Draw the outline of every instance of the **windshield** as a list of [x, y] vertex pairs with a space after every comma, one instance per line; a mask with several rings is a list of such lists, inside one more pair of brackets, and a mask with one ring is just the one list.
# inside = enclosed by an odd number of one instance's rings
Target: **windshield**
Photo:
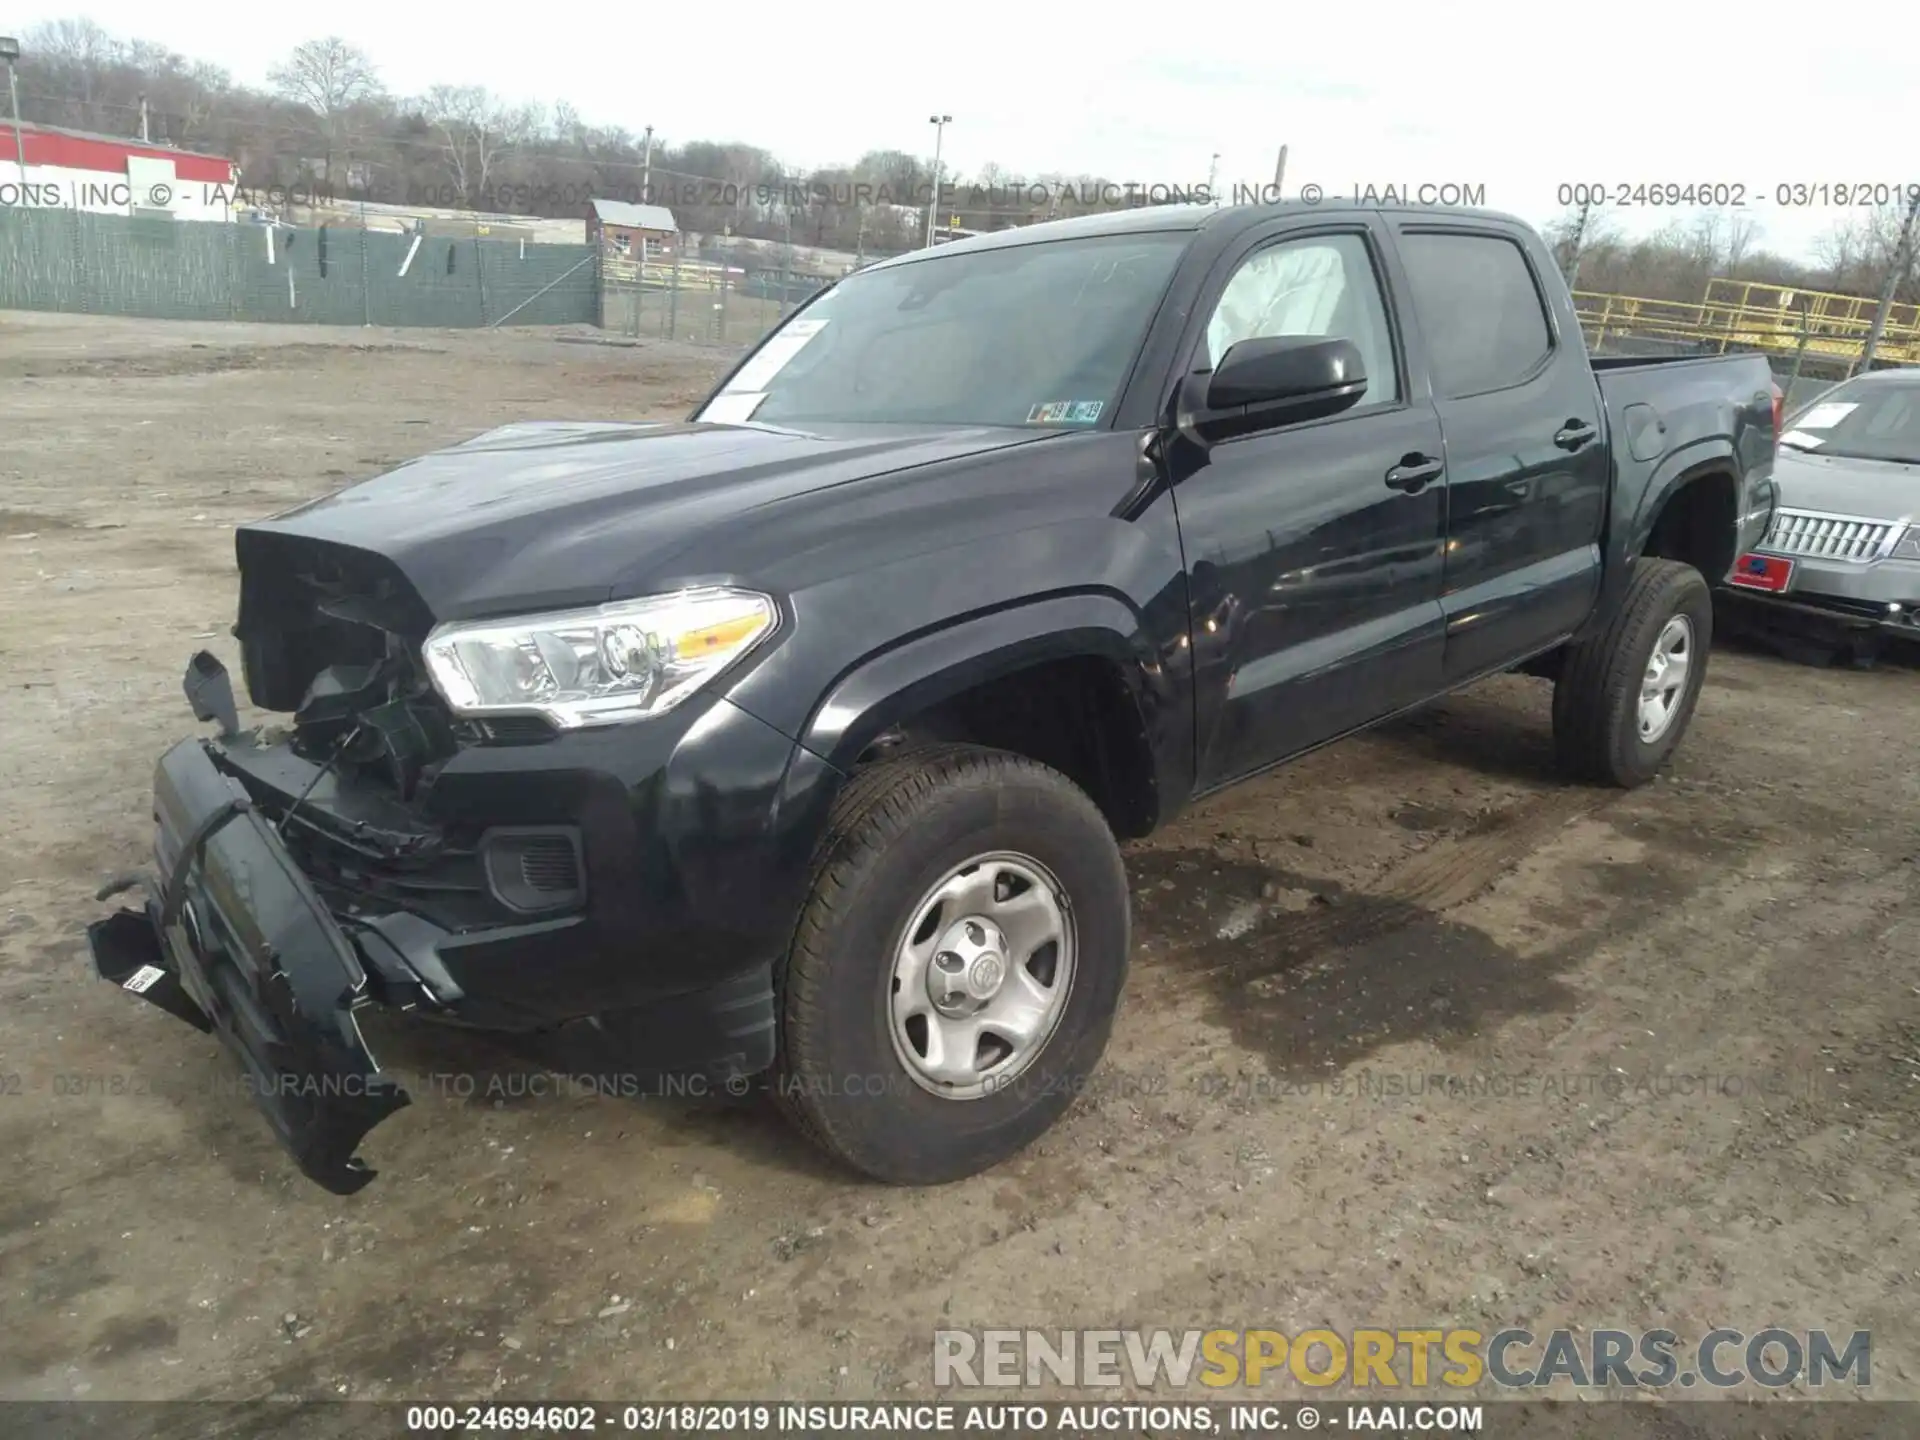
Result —
[[1920, 463], [1920, 385], [1880, 382], [1848, 382], [1824, 394], [1817, 403], [1794, 417], [1789, 430], [1780, 437], [1780, 445], [1824, 455]]
[[1092, 426], [1111, 419], [1112, 409], [1190, 233], [1176, 232], [1094, 237], [942, 255], [850, 276], [770, 336], [696, 418], [726, 423], [891, 422], [1010, 426]]

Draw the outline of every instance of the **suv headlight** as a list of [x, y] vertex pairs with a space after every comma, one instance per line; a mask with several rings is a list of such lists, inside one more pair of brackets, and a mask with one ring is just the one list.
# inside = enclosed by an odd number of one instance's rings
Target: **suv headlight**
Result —
[[1909, 524], [1891, 551], [1892, 558], [1911, 560], [1920, 560], [1920, 526]]
[[707, 588], [501, 621], [443, 624], [429, 633], [422, 651], [433, 686], [456, 714], [472, 717], [502, 714], [539, 714], [562, 729], [616, 723], [665, 713], [771, 634], [778, 625], [778, 611], [770, 597], [750, 591]]

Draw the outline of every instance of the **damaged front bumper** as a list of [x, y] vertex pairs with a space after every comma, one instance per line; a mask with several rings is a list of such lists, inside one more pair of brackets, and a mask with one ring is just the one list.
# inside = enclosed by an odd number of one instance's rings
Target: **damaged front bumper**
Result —
[[403, 1087], [381, 1072], [355, 1018], [369, 1005], [478, 1031], [536, 1064], [592, 1079], [610, 1093], [648, 1095], [695, 1074], [729, 1091], [773, 1061], [775, 1023], [773, 964], [789, 939], [839, 777], [825, 762], [724, 698], [699, 699], [657, 724], [566, 733], [527, 743], [467, 744], [437, 768], [433, 783], [404, 800], [390, 783], [238, 728], [225, 668], [204, 652], [189, 665], [186, 688], [196, 719], [219, 721], [221, 738], [180, 742], [159, 761], [154, 780], [157, 873], [121, 877], [98, 898], [143, 885], [149, 901], [88, 927], [100, 976], [223, 1041], [239, 1055], [249, 1093], [307, 1176], [336, 1193], [353, 1193], [374, 1177], [354, 1153], [372, 1127], [409, 1102]]
[[410, 1102], [405, 1089], [380, 1073], [353, 1013], [370, 999], [368, 975], [356, 952], [245, 788], [215, 765], [207, 742], [188, 739], [164, 754], [157, 767], [154, 792], [158, 872], [144, 910], [122, 910], [89, 926], [88, 941], [99, 975], [218, 1038], [240, 1059], [245, 1089], [304, 1173], [334, 1194], [352, 1194], [375, 1176], [354, 1154], [368, 1131]]

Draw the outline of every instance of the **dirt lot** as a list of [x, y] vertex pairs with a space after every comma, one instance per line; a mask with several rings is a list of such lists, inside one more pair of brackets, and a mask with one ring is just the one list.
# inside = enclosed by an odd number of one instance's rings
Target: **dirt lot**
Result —
[[[204, 644], [234, 665], [232, 526], [498, 423], [520, 417], [657, 417], [683, 412], [729, 357], [711, 349], [564, 344], [547, 335], [250, 328], [0, 315], [0, 780], [7, 798], [0, 862], [0, 1395], [15, 1397], [926, 1396], [935, 1326], [1554, 1326], [1872, 1328], [1876, 1398], [1920, 1398], [1920, 990], [1913, 670], [1816, 671], [1745, 651], [1717, 654], [1695, 727], [1669, 777], [1631, 796], [1562, 787], [1550, 774], [1546, 687], [1502, 678], [1205, 805], [1127, 856], [1136, 891], [1136, 965], [1101, 1085], [1038, 1148], [986, 1177], [933, 1192], [861, 1185], [819, 1163], [763, 1106], [456, 1095], [428, 1084], [365, 1148], [383, 1176], [358, 1198], [335, 1200], [299, 1178], [231, 1084], [215, 1044], [92, 978], [81, 939], [101, 877], [147, 860], [152, 759], [192, 726], [178, 684], [185, 656]], [[486, 1061], [471, 1046], [409, 1031], [391, 1037], [415, 1076]]]

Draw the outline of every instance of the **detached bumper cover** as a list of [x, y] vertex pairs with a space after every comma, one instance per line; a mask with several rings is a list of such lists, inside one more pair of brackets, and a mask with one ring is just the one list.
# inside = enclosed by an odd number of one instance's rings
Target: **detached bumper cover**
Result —
[[405, 1090], [380, 1072], [362, 1037], [353, 1011], [370, 999], [367, 974], [354, 949], [264, 817], [253, 809], [243, 788], [216, 768], [200, 740], [177, 744], [158, 763], [155, 782], [157, 892], [143, 910], [125, 910], [89, 926], [88, 939], [99, 975], [201, 1029], [213, 1031], [240, 1061], [244, 1087], [302, 1171], [333, 1194], [352, 1194], [375, 1176], [354, 1154], [368, 1131], [410, 1102]]

